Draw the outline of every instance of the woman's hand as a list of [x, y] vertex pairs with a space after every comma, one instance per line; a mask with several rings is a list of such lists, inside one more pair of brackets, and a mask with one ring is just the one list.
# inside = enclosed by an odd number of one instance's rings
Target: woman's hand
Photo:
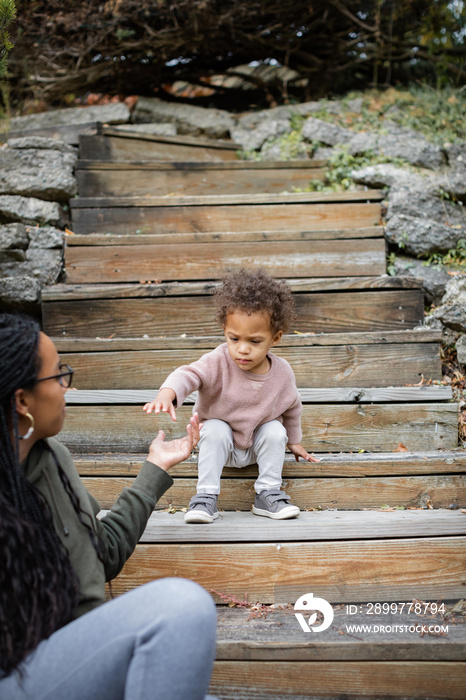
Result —
[[287, 447], [295, 456], [296, 461], [299, 462], [299, 458], [301, 457], [305, 460], [311, 462], [320, 462], [321, 460], [310, 454], [303, 448], [301, 444], [288, 444]]
[[145, 404], [143, 408], [144, 411], [149, 414], [153, 411], [157, 414], [161, 412], [165, 412], [169, 414], [173, 421], [177, 421], [173, 402], [176, 398], [176, 394], [171, 388], [164, 388], [159, 391], [154, 401]]
[[165, 442], [165, 433], [161, 430], [151, 444], [149, 450], [148, 460], [166, 471], [173, 466], [183, 461], [189, 457], [192, 451], [198, 445], [200, 434], [200, 430], [203, 424], [199, 424], [198, 414], [196, 413], [190, 418], [190, 423], [187, 427], [187, 434], [185, 437]]

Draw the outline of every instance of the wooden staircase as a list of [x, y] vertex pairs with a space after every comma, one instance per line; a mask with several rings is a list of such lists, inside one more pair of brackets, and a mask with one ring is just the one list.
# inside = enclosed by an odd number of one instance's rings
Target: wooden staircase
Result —
[[[152, 579], [173, 574], [194, 579], [211, 591], [219, 605], [218, 653], [210, 691], [222, 698], [464, 698], [466, 677], [464, 607], [456, 602], [466, 595], [466, 529], [465, 452], [458, 449], [457, 408], [449, 388], [434, 382], [440, 380], [439, 333], [417, 328], [423, 321], [423, 293], [411, 280], [385, 275], [385, 247], [381, 217], [382, 192], [296, 193], [292, 190], [323, 176], [323, 162], [263, 163], [236, 161], [236, 145], [178, 137], [143, 136], [109, 129], [82, 137], [78, 167], [79, 197], [72, 202], [72, 229], [66, 245], [66, 281], [43, 294], [43, 329], [53, 337], [64, 361], [74, 367], [76, 391], [67, 392], [68, 414], [60, 439], [70, 447], [86, 486], [108, 509], [122, 488], [131, 483], [157, 430], [162, 427], [168, 437], [178, 435], [192, 412], [189, 403], [179, 410], [176, 425], [166, 416], [148, 417], [141, 410], [169, 372], [223, 342], [213, 318], [212, 290], [224, 273], [242, 266], [259, 266], [289, 282], [297, 298], [298, 321], [275, 350], [292, 364], [303, 401], [303, 446], [321, 456], [320, 463], [285, 461], [284, 488], [303, 511], [297, 520], [276, 522], [251, 515], [256, 467], [223, 470], [219, 520], [208, 526], [185, 525], [182, 512], [196, 488], [196, 457], [171, 470], [176, 483], [161, 500], [136, 551], [112, 586], [117, 594]], [[330, 628], [319, 634], [303, 632], [292, 608], [299, 596], [311, 593], [333, 604], [334, 619]], [[379, 631], [349, 630], [348, 625], [378, 625]], [[447, 607], [435, 614], [430, 602]], [[419, 624], [436, 628], [425, 634]]]

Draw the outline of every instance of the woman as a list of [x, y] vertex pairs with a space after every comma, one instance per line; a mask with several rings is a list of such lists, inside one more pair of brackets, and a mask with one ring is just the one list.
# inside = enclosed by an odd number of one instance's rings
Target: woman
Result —
[[199, 440], [198, 416], [192, 418], [184, 438], [165, 443], [162, 430], [150, 445], [148, 457], [130, 489], [124, 489], [112, 510], [100, 520], [96, 518], [100, 505], [83, 487], [67, 449], [53, 437], [61, 430], [65, 416], [65, 394], [74, 373], [69, 367], [61, 365], [54, 344], [31, 319], [9, 314], [0, 314], [0, 698], [7, 700], [94, 700], [144, 700], [148, 698], [205, 698], [215, 653], [215, 607], [209, 595], [196, 583], [173, 577], [152, 582], [105, 603], [105, 582], [115, 577], [130, 556], [157, 501], [173, 482], [166, 470], [186, 458]]

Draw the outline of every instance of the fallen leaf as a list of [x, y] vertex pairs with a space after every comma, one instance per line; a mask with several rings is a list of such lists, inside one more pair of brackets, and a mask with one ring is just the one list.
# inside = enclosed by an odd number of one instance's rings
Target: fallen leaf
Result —
[[65, 229], [65, 234], [68, 235], [75, 235], [73, 231], [69, 230], [66, 226]]
[[464, 601], [465, 600], [461, 599], [454, 605], [450, 612], [454, 613], [458, 612], [462, 612]]
[[399, 443], [397, 448], [396, 448], [395, 452], [408, 452], [408, 450], [405, 445], [404, 445], [401, 443]]

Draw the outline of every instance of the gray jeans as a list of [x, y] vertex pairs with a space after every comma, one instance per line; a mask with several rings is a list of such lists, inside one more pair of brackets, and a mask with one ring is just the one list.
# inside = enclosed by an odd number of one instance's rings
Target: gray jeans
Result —
[[224, 466], [240, 468], [258, 462], [259, 475], [255, 483], [255, 491], [259, 494], [262, 490], [281, 487], [283, 466], [287, 441], [287, 434], [283, 424], [276, 420], [264, 423], [255, 430], [253, 444], [247, 449], [238, 449], [233, 442], [232, 431], [229, 424], [219, 419], [210, 419], [205, 421], [200, 433], [197, 493], [220, 494], [220, 478]]
[[211, 596], [196, 583], [180, 578], [166, 578], [146, 584], [112, 600], [63, 627], [42, 643], [27, 659], [22, 680], [17, 672], [0, 680], [0, 700], [168, 700], [203, 700], [208, 689], [215, 653], [216, 610]]

